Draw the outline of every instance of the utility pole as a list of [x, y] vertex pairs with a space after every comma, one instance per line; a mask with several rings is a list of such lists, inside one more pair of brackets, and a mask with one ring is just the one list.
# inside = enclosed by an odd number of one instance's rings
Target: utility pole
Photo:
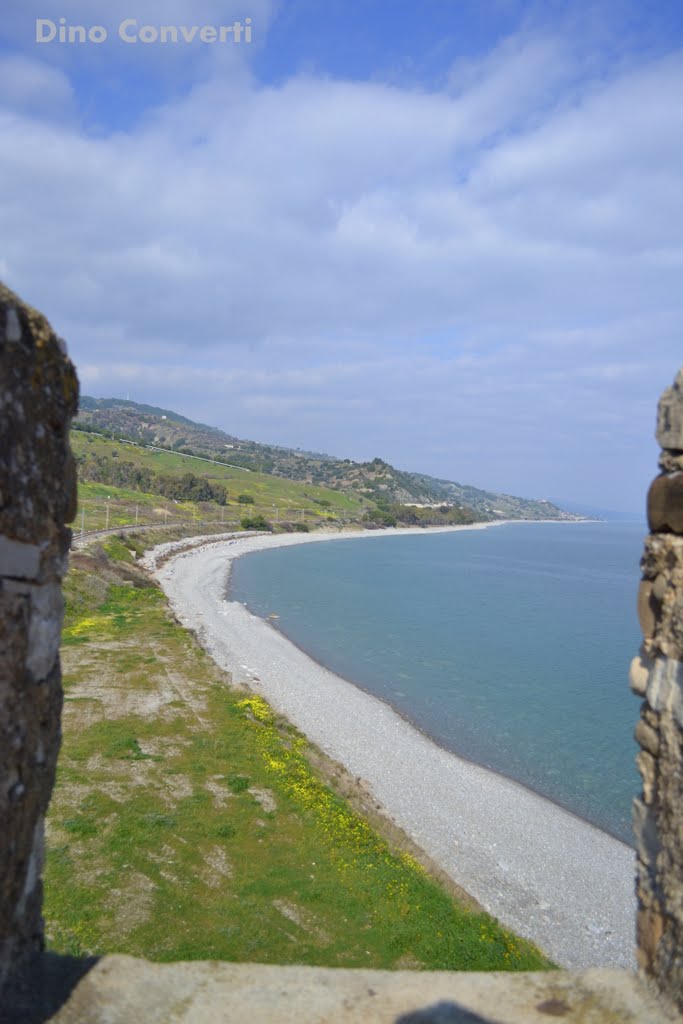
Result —
[[83, 506], [81, 513], [81, 534], [84, 534], [85, 530], [85, 509]]
[[110, 508], [109, 503], [110, 499], [108, 497], [106, 505], [106, 524], [105, 529], [109, 530], [109, 520]]
[[168, 507], [164, 507], [165, 519], [165, 524], [167, 523], [168, 515]]
[[136, 506], [135, 513], [135, 524], [137, 527], [138, 523], [138, 512], [139, 508], [137, 504]]

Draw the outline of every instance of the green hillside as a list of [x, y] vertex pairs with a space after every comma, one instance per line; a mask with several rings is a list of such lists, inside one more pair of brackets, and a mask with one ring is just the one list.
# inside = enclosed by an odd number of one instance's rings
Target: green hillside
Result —
[[263, 516], [274, 527], [304, 524], [311, 526], [345, 524], [359, 521], [370, 506], [361, 496], [227, 466], [186, 455], [158, 451], [76, 430], [72, 432], [72, 446], [79, 470], [79, 512], [75, 526], [77, 531], [127, 525], [197, 521], [238, 526], [245, 517]]
[[[74, 443], [82, 480], [171, 496], [173, 487], [160, 483], [159, 478], [191, 474], [206, 483], [183, 496], [230, 506], [243, 491], [252, 496], [258, 510], [284, 518], [295, 512], [354, 522], [369, 516], [379, 525], [414, 523], [428, 525], [513, 518], [538, 519], [577, 519], [551, 503], [492, 492], [422, 474], [399, 470], [379, 458], [365, 463], [309, 452], [242, 440], [213, 427], [196, 423], [169, 410], [118, 399], [95, 399], [84, 396], [81, 401], [81, 411], [75, 424]], [[220, 496], [220, 487], [228, 492], [224, 502]]]

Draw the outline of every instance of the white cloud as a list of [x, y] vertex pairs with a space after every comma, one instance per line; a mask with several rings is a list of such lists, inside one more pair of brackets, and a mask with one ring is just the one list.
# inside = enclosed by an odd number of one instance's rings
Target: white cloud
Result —
[[0, 56], [0, 108], [31, 114], [54, 114], [61, 117], [71, 114], [74, 101], [73, 89], [66, 75], [58, 69], [20, 55]]
[[[74, 265], [87, 263], [99, 309], [110, 303], [103, 286], [112, 282], [136, 296], [138, 317], [145, 317], [146, 296], [153, 300], [156, 322], [175, 321], [181, 335], [188, 325], [178, 306], [187, 304], [177, 282], [216, 300], [202, 303], [203, 339], [218, 343], [229, 326], [236, 340], [323, 330], [339, 322], [349, 331], [438, 329], [445, 321], [463, 322], [479, 312], [486, 293], [494, 293], [499, 313], [519, 322], [519, 303], [542, 280], [542, 294], [522, 303], [522, 318], [548, 323], [549, 306], [576, 309], [577, 293], [588, 315], [604, 315], [619, 282], [626, 284], [630, 302], [639, 301], [653, 284], [666, 291], [677, 272], [677, 264], [648, 266], [637, 259], [655, 240], [662, 249], [673, 234], [679, 196], [662, 188], [661, 148], [631, 178], [624, 166], [624, 152], [615, 146], [612, 173], [603, 167], [604, 185], [585, 187], [580, 171], [583, 160], [587, 177], [596, 157], [590, 142], [611, 130], [619, 94], [629, 101], [633, 91], [619, 82], [583, 113], [562, 114], [540, 128], [487, 150], [470, 182], [458, 183], [453, 170], [464, 129], [460, 100], [372, 85], [303, 80], [276, 89], [243, 88], [233, 95], [218, 81], [198, 88], [183, 103], [166, 107], [135, 134], [95, 140], [21, 121], [11, 124], [16, 149], [6, 162], [18, 193], [32, 192], [37, 231], [63, 231]], [[659, 113], [663, 132], [675, 136], [682, 116], [674, 103]], [[638, 146], [632, 131], [650, 123], [633, 117], [624, 123], [628, 147]], [[576, 176], [556, 170], [559, 153], [571, 152]], [[66, 262], [52, 249], [44, 253], [45, 269]], [[635, 259], [625, 260], [624, 237], [629, 236]], [[671, 141], [668, 154], [680, 160], [680, 144]], [[606, 288], [596, 288], [596, 274], [604, 274]], [[659, 69], [669, 84], [670, 68]]]
[[[443, 92], [302, 76], [276, 87], [261, 87], [246, 69], [205, 68], [186, 94], [146, 113], [133, 129], [93, 137], [71, 122], [35, 118], [41, 81], [66, 105], [72, 93], [62, 70], [22, 58], [0, 68], [13, 88], [11, 110], [0, 117], [0, 131], [13, 142], [0, 150], [0, 222], [8, 281], [48, 312], [80, 361], [86, 386], [103, 394], [139, 386], [140, 394], [221, 424], [234, 432], [288, 441], [315, 418], [319, 438], [302, 438], [306, 444], [361, 455], [363, 446], [418, 467], [426, 449], [395, 440], [417, 416], [409, 434], [462, 453], [462, 434], [475, 424], [492, 471], [487, 483], [512, 489], [511, 453], [527, 452], [524, 472], [535, 492], [557, 492], [563, 478], [551, 449], [573, 435], [575, 473], [580, 473], [579, 447], [599, 412], [626, 430], [631, 402], [641, 411], [673, 375], [680, 352], [674, 325], [680, 322], [680, 178], [683, 162], [683, 63], [677, 55], [599, 79], [586, 78], [577, 52], [558, 38], [519, 36], [482, 61], [456, 67]], [[429, 470], [465, 477], [479, 470], [474, 459], [448, 468], [437, 453]]]
[[535, 37], [522, 34], [505, 40], [482, 59], [462, 58], [455, 62], [448, 77], [449, 91], [460, 99], [470, 131], [475, 138], [498, 132], [507, 134], [520, 123], [534, 122], [542, 112], [554, 105], [560, 87], [571, 81], [576, 74], [575, 56], [569, 52], [566, 43], [557, 37], [545, 36]]

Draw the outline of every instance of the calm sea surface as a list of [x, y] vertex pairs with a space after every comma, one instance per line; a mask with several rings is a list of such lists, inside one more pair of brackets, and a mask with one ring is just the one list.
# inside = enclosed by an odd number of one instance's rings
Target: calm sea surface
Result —
[[628, 688], [628, 665], [641, 643], [634, 606], [645, 525], [629, 523], [575, 524], [514, 524], [481, 531], [376, 538], [296, 546], [252, 554], [234, 562], [230, 595], [260, 616], [278, 614], [277, 626], [313, 658], [387, 702], [445, 748], [517, 780], [630, 843], [630, 806], [639, 786], [632, 735], [639, 704]]

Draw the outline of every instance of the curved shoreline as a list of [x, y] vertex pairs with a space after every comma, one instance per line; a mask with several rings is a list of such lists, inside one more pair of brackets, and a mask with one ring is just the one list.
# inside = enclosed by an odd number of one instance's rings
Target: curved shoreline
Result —
[[[412, 719], [408, 713], [393, 705], [391, 701], [374, 693], [359, 682], [346, 676], [341, 676], [322, 661], [310, 654], [305, 648], [290, 637], [275, 622], [254, 613], [247, 608], [249, 614], [266, 624], [323, 672], [327, 672], [384, 705], [403, 720], [407, 725], [445, 753], [455, 757], [469, 765], [480, 768], [518, 786], [532, 795], [551, 803], [566, 814], [604, 834], [628, 849], [635, 851], [635, 843], [629, 844], [608, 829], [594, 823], [550, 796], [490, 765], [485, 764], [450, 748], [431, 735], [417, 722]], [[228, 576], [225, 601], [230, 602]], [[231, 563], [241, 555], [237, 554], [231, 559]]]
[[156, 573], [180, 621], [194, 630], [208, 653], [239, 682], [260, 693], [327, 754], [364, 781], [385, 813], [404, 831], [460, 886], [505, 924], [535, 942], [561, 965], [576, 968], [596, 966], [633, 967], [635, 900], [633, 893], [634, 853], [627, 845], [522, 785], [443, 749], [384, 702], [318, 664], [277, 630], [238, 603], [224, 599], [232, 559], [252, 551], [306, 542], [424, 534], [423, 528], [411, 530], [353, 533], [207, 537], [200, 545], [174, 555], [162, 546], [145, 558], [149, 568], [156, 568], [155, 552], [171, 559]]

